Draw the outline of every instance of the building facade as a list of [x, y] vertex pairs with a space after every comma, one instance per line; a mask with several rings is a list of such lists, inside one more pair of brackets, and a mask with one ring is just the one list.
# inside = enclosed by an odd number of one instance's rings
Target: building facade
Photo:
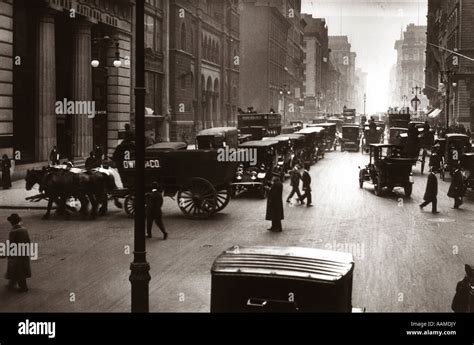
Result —
[[[329, 36], [329, 48], [331, 51], [331, 57], [332, 61], [339, 71], [340, 72], [339, 99], [340, 105], [345, 106], [348, 108], [355, 108], [355, 92], [356, 88], [355, 81], [355, 73], [356, 53], [351, 51], [351, 44], [350, 44], [347, 36]], [[342, 108], [337, 111], [342, 113]]]
[[329, 112], [329, 106], [331, 99], [329, 95], [329, 77], [330, 71], [328, 37], [328, 29], [325, 19], [321, 18], [312, 18], [312, 16], [304, 14], [303, 18], [306, 23], [304, 31], [305, 67], [304, 92], [304, 117], [310, 119], [316, 115], [321, 115]]
[[241, 19], [240, 23], [241, 35], [240, 103], [242, 108], [252, 107], [259, 112], [267, 112], [272, 109], [283, 114], [286, 121], [300, 117], [304, 70], [303, 59], [303, 35], [304, 21], [300, 18], [301, 1], [278, 0], [270, 2], [259, 0], [243, 0], [241, 7]]
[[192, 142], [196, 132], [204, 128], [231, 125], [236, 124], [236, 116], [239, 103], [239, 77], [241, 61], [240, 52], [240, 18], [237, 1], [199, 0], [199, 1], [171, 0], [170, 7], [170, 101], [171, 106], [170, 125], [170, 139]]
[[[455, 51], [467, 57], [474, 58], [474, 25], [472, 19], [474, 15], [474, 5], [471, 1], [452, 0], [454, 1], [428, 0], [428, 17], [426, 59], [426, 80], [424, 92], [428, 98], [432, 108], [438, 108], [443, 110], [439, 119], [441, 123], [446, 123], [446, 109], [449, 105], [449, 119], [450, 125], [462, 124], [467, 128], [474, 129], [474, 62], [445, 50]], [[433, 47], [428, 43], [432, 43], [441, 48]], [[449, 100], [445, 99], [448, 93]]]
[[[0, 2], [0, 48], [1, 52], [0, 93], [0, 151], [15, 159], [16, 171], [20, 173], [30, 166], [42, 165], [49, 160], [49, 152], [56, 145], [62, 157], [80, 163], [94, 147], [100, 146], [106, 154], [111, 154], [123, 137], [125, 124], [134, 121], [133, 96], [134, 74], [134, 4], [128, 1], [96, 0], [44, 1], [4, 0]], [[150, 109], [147, 124], [150, 133], [167, 138], [163, 125], [167, 107], [166, 60], [167, 46], [162, 34], [166, 25], [167, 0], [146, 0], [146, 81], [147, 87], [146, 106]]]
[[[397, 97], [397, 105], [406, 107], [411, 106], [413, 112], [415, 108], [419, 111], [426, 108], [428, 104], [427, 98], [421, 92], [425, 82], [425, 77], [424, 73], [425, 63], [426, 35], [427, 26], [418, 26], [414, 24], [409, 24], [399, 40], [397, 40], [394, 47], [397, 52], [396, 83]], [[420, 102], [416, 107], [412, 101], [416, 96]]]

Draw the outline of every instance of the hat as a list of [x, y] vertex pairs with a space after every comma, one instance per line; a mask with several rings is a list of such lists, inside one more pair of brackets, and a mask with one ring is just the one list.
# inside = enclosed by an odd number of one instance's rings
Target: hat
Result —
[[18, 214], [14, 213], [15, 214], [11, 214], [7, 219], [10, 223], [14, 225], [20, 223], [22, 219]]
[[154, 189], [158, 189], [159, 188], [159, 184], [155, 181], [153, 183], [152, 181], [151, 188]]

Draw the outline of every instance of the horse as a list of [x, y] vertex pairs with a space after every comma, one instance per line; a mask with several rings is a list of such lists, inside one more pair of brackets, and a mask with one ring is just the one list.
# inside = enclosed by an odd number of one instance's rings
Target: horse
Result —
[[456, 293], [453, 299], [451, 308], [455, 312], [474, 312], [474, 267], [466, 264], [465, 267], [466, 276], [462, 280], [457, 283], [456, 289]]
[[43, 168], [42, 170], [28, 170], [26, 180], [26, 189], [30, 190], [37, 182], [40, 186], [40, 191], [45, 193], [48, 200], [48, 210], [42, 219], [49, 219], [51, 207], [53, 202], [57, 203], [60, 210], [66, 210], [66, 200], [71, 197], [79, 199], [81, 203], [81, 208], [80, 212], [85, 215], [87, 212], [87, 207], [89, 200], [92, 206], [91, 218], [95, 219], [99, 205], [102, 205], [99, 211], [99, 215], [106, 215], [108, 198], [107, 195], [107, 189], [113, 189], [115, 185], [113, 178], [98, 172], [89, 172], [73, 173], [67, 170], [61, 169], [47, 169]]
[[58, 212], [63, 215], [66, 209], [66, 202], [69, 197], [77, 197], [81, 202], [81, 213], [86, 214], [87, 210], [87, 201], [84, 193], [81, 192], [75, 175], [67, 170], [47, 168], [44, 167], [40, 170], [27, 170], [26, 178], [25, 178], [27, 190], [31, 190], [38, 183], [40, 192], [44, 193], [48, 201], [47, 213], [43, 217], [44, 220], [49, 219], [53, 202], [58, 205]]

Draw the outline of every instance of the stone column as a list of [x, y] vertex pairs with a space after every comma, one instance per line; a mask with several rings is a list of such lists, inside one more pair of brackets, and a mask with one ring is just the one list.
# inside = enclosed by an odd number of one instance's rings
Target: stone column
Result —
[[[91, 55], [91, 24], [84, 21], [80, 21], [75, 24], [73, 38], [72, 73], [72, 101], [83, 101], [92, 102], [92, 78]], [[82, 158], [88, 156], [93, 147], [93, 119], [89, 118], [87, 114], [76, 114], [67, 116], [73, 116], [73, 152], [74, 158]]]
[[49, 152], [56, 143], [56, 115], [55, 111], [56, 93], [56, 71], [55, 48], [55, 18], [53, 14], [49, 12], [44, 12], [40, 14], [38, 31], [37, 52], [38, 50], [37, 59], [37, 78], [38, 100], [37, 104], [38, 108], [37, 114], [38, 118], [37, 125], [37, 134], [36, 157], [38, 161], [49, 161]]

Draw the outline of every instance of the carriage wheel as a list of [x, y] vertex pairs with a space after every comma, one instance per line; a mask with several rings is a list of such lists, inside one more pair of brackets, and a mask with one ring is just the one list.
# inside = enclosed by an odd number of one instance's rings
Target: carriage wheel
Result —
[[130, 194], [126, 196], [124, 202], [124, 208], [126, 215], [132, 218], [135, 216], [135, 196], [132, 194]]
[[210, 182], [201, 178], [192, 178], [178, 193], [177, 199], [179, 207], [184, 214], [189, 217], [192, 218], [202, 219], [210, 217], [215, 212], [217, 204], [217, 192]]
[[215, 211], [216, 213], [219, 212], [225, 208], [228, 204], [231, 198], [232, 190], [231, 192], [231, 187], [227, 187], [229, 188], [222, 189], [217, 191], [217, 203]]
[[376, 196], [381, 196], [382, 192], [382, 187], [381, 180], [379, 176], [377, 176], [374, 182], [374, 192]]

